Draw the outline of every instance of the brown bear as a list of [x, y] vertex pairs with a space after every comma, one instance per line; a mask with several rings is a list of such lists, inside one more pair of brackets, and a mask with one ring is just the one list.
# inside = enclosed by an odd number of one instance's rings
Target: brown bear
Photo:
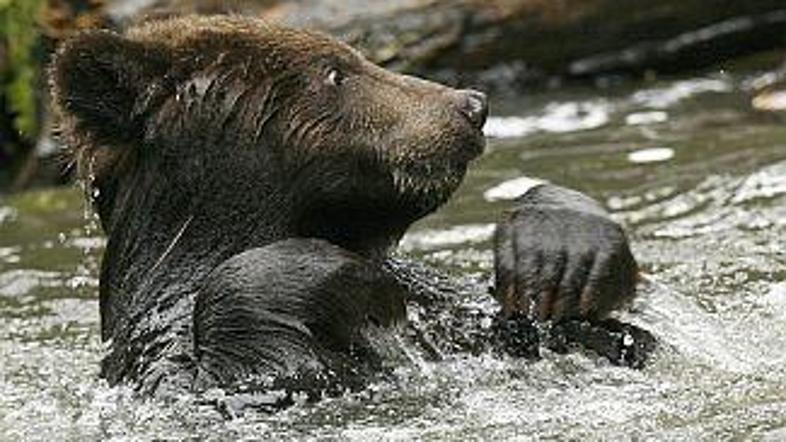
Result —
[[[62, 139], [72, 149], [108, 239], [100, 273], [101, 336], [110, 344], [101, 372], [112, 384], [127, 380], [151, 394], [243, 385], [312, 389], [335, 385], [359, 385], [402, 355], [392, 335], [405, 321], [407, 304], [440, 298], [429, 306], [448, 306], [451, 291], [434, 272], [392, 260], [389, 255], [410, 224], [441, 206], [459, 185], [469, 163], [483, 151], [487, 102], [482, 92], [455, 89], [381, 69], [345, 45], [323, 34], [277, 27], [252, 18], [193, 16], [143, 24], [121, 35], [106, 31], [85, 32], [62, 45], [50, 71], [54, 104], [62, 122]], [[537, 321], [599, 320], [634, 294], [636, 266], [623, 231], [594, 201], [578, 192], [543, 184], [524, 194], [497, 229], [497, 295], [508, 318], [518, 315]]]

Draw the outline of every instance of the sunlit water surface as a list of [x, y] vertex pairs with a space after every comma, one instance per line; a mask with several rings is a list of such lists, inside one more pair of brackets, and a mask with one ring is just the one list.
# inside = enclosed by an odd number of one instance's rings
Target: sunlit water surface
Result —
[[526, 98], [497, 100], [487, 130], [491, 138], [487, 154], [475, 163], [462, 188], [447, 207], [414, 227], [400, 249], [459, 275], [489, 272], [493, 260], [488, 248], [493, 223], [526, 184], [520, 177], [530, 176], [577, 188], [599, 199], [628, 229], [640, 263], [650, 276], [633, 311], [624, 313], [625, 318], [655, 333], [662, 343], [649, 366], [640, 371], [614, 367], [590, 354], [549, 355], [535, 363], [490, 355], [466, 356], [400, 370], [393, 381], [374, 385], [365, 392], [294, 407], [273, 415], [250, 412], [234, 420], [224, 420], [213, 408], [195, 403], [190, 396], [170, 405], [140, 400], [124, 388], [110, 388], [97, 376], [101, 353], [97, 296], [97, 261], [104, 240], [86, 219], [78, 190], [31, 192], [0, 200], [0, 440], [212, 439], [447, 440], [525, 440], [535, 438], [716, 440], [720, 438], [786, 439], [786, 189], [786, 126], [781, 116], [752, 112], [746, 86], [753, 77], [709, 76], [685, 80], [656, 82], [633, 89], [558, 91]]

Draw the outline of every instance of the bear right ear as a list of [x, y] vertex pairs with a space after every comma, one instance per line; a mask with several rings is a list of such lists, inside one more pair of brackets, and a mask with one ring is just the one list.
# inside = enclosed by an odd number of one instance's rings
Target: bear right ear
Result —
[[50, 81], [54, 105], [65, 116], [73, 119], [76, 130], [85, 131], [102, 139], [114, 141], [129, 141], [140, 136], [139, 115], [149, 107], [160, 80], [168, 68], [169, 62], [160, 49], [147, 47], [143, 43], [131, 40], [110, 31], [88, 31], [80, 34], [64, 43], [58, 51], [50, 68]]

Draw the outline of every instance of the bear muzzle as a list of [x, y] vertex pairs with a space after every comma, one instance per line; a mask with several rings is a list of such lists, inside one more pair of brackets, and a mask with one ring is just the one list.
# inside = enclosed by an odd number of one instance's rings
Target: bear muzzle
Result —
[[459, 110], [470, 123], [474, 127], [479, 130], [482, 130], [488, 116], [488, 102], [486, 94], [471, 89], [457, 91], [457, 96], [456, 100]]

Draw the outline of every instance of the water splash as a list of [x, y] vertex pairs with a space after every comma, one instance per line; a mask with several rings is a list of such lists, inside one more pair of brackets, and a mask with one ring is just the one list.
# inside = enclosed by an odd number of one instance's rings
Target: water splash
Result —
[[664, 343], [674, 347], [682, 356], [710, 367], [743, 374], [752, 372], [760, 355], [750, 351], [750, 347], [747, 342], [741, 342], [737, 337], [746, 335], [731, 328], [698, 307], [692, 299], [677, 292], [654, 276], [645, 274], [641, 276], [649, 286], [642, 291], [637, 298], [637, 304], [633, 313], [623, 311], [617, 314], [620, 319], [651, 331]]
[[427, 250], [454, 245], [485, 242], [490, 239], [494, 232], [495, 228], [495, 224], [474, 224], [470, 225], [453, 226], [447, 229], [432, 229], [415, 231], [404, 236], [399, 246], [402, 251], [423, 250]]
[[604, 100], [597, 100], [584, 102], [553, 102], [545, 106], [540, 115], [524, 117], [515, 116], [499, 117], [490, 117], [484, 127], [484, 132], [487, 136], [497, 138], [511, 138], [528, 136], [539, 132], [554, 133], [565, 133], [595, 129], [602, 127], [608, 123], [612, 109], [610, 103]]
[[684, 80], [675, 82], [667, 86], [641, 90], [633, 94], [630, 100], [633, 104], [655, 109], [664, 109], [672, 107], [682, 101], [697, 95], [707, 93], [728, 93], [733, 90], [733, 86], [730, 80], [726, 78], [695, 78], [697, 79]]

